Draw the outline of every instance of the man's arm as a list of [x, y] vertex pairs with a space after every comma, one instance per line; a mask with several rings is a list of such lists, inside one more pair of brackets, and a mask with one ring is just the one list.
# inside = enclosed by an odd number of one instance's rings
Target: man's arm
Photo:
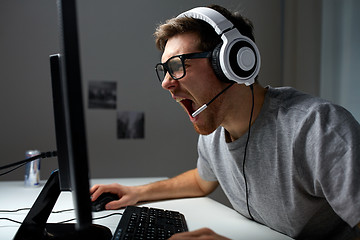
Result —
[[203, 180], [199, 175], [197, 169], [193, 169], [179, 175], [173, 178], [153, 183], [139, 187], [139, 192], [141, 192], [141, 196], [140, 201], [156, 200], [163, 199], [168, 199], [188, 197], [196, 197], [205, 196], [209, 194], [217, 188], [219, 182], [212, 182]]
[[189, 197], [195, 197], [206, 196], [216, 189], [218, 185], [218, 181], [204, 181], [199, 175], [197, 169], [193, 169], [177, 176], [169, 179], [140, 186], [125, 186], [117, 184], [101, 185], [95, 185], [89, 190], [93, 200], [96, 200], [98, 196], [105, 192], [109, 192], [117, 194], [120, 200], [111, 202], [106, 205], [106, 209], [116, 209], [130, 205], [133, 205], [142, 201], [148, 201], [169, 199]]

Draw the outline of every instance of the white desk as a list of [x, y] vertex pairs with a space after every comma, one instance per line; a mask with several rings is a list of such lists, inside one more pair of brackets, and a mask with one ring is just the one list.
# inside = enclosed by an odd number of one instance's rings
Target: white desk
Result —
[[[192, 198], [162, 201], [146, 203], [141, 205], [178, 211], [184, 214], [190, 231], [204, 227], [208, 227], [220, 234], [232, 239], [267, 240], [279, 240], [292, 239], [284, 235], [274, 231], [265, 226], [258, 224], [247, 219], [242, 216], [235, 211], [207, 197], [201, 198]], [[31, 207], [41, 190], [41, 187], [37, 188], [25, 188], [22, 181], [0, 181], [0, 190], [1, 194], [0, 201], [0, 210], [10, 210]], [[128, 178], [124, 179], [95, 179], [91, 181], [91, 185], [98, 183], [106, 184], [115, 182], [126, 185], [136, 185], [148, 183], [162, 179], [162, 178]], [[0, 239], [4, 240], [13, 238], [20, 224], [7, 221], [0, 220]], [[62, 192], [53, 210], [56, 211], [73, 208], [72, 196], [70, 192]], [[121, 217], [120, 214], [103, 219], [94, 221], [94, 223], [106, 226], [114, 232]], [[68, 212], [50, 214], [48, 222], [58, 222], [74, 218], [74, 211]], [[13, 213], [0, 213], [0, 218], [10, 218], [21, 222], [25, 217], [28, 211], [21, 211]], [[93, 214], [93, 218], [123, 211], [123, 210], [98, 212]]]

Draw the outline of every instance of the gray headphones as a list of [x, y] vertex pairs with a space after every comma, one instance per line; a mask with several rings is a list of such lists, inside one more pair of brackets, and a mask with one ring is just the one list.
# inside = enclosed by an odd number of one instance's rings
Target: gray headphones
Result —
[[255, 81], [255, 77], [259, 74], [261, 60], [259, 50], [253, 41], [249, 38], [243, 35], [236, 29], [232, 23], [221, 14], [215, 10], [207, 7], [198, 7], [177, 15], [177, 18], [184, 17], [191, 17], [205, 21], [213, 27], [217, 34], [221, 36], [222, 42], [213, 50], [212, 57], [212, 66], [216, 75], [223, 81], [233, 80], [239, 84], [252, 85]]

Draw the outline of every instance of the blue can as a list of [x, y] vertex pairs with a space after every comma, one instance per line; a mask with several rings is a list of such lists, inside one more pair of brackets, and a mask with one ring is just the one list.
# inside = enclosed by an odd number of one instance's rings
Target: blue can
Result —
[[[33, 161], [27, 163], [25, 169], [25, 186], [30, 187], [36, 187], [40, 186], [40, 156], [39, 158]], [[42, 154], [37, 150], [29, 150], [25, 152], [25, 157], [28, 158]]]

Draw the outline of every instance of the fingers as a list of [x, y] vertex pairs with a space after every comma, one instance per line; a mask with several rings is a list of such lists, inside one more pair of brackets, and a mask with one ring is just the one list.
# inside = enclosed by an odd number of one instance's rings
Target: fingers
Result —
[[128, 196], [124, 195], [118, 200], [109, 202], [105, 207], [105, 209], [109, 210], [113, 210], [123, 208], [127, 206], [137, 204], [132, 202], [131, 202]]
[[203, 235], [208, 235], [211, 233], [207, 232], [212, 230], [205, 228], [207, 229], [203, 228], [198, 230], [187, 232], [185, 232], [173, 235], [170, 239], [172, 240], [181, 239], [186, 239], [197, 238]]
[[170, 240], [175, 240], [179, 239], [183, 240], [192, 239], [207, 239], [228, 240], [228, 238], [226, 238], [215, 233], [215, 232], [208, 228], [203, 228], [201, 229], [189, 232], [185, 232], [176, 234], [171, 237]]
[[90, 188], [90, 192], [91, 200], [94, 201], [103, 193], [99, 191], [98, 190], [100, 186], [101, 185], [94, 185], [94, 186]]
[[121, 197], [120, 192], [121, 194], [121, 190], [119, 189], [120, 185], [114, 184], [102, 185], [104, 184], [97, 184], [90, 188], [90, 194], [92, 198], [92, 201], [94, 201], [102, 194], [107, 192], [111, 193], [116, 194], [120, 197], [119, 198]]
[[104, 185], [94, 185], [91, 189], [90, 187], [90, 192], [91, 200], [94, 201], [104, 192], [106, 192], [102, 189], [104, 188], [102, 186]]
[[89, 191], [90, 191], [90, 195], [92, 195], [96, 190], [99, 186], [99, 184], [92, 186]]

